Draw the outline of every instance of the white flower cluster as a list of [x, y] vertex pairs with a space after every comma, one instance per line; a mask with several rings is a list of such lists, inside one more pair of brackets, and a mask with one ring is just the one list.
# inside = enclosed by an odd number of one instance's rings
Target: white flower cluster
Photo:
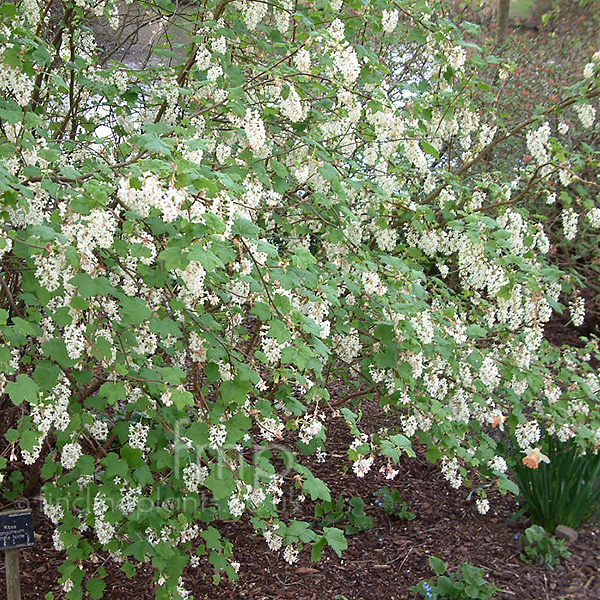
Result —
[[491, 355], [487, 355], [482, 362], [479, 372], [479, 376], [481, 381], [491, 393], [499, 384], [501, 379], [499, 370], [495, 360]]
[[294, 65], [299, 72], [305, 73], [309, 73], [311, 68], [311, 56], [309, 51], [305, 48], [300, 48], [296, 53], [293, 60]]
[[343, 362], [350, 363], [360, 354], [361, 346], [359, 335], [356, 329], [352, 328], [347, 334], [335, 336], [336, 348], [339, 357]]
[[398, 22], [399, 14], [397, 10], [385, 10], [385, 8], [382, 12], [382, 27], [383, 31], [387, 34], [391, 34], [396, 29]]
[[352, 468], [355, 474], [358, 478], [362, 478], [370, 471], [372, 466], [374, 462], [374, 456], [369, 456], [367, 457], [361, 457], [354, 461]]
[[184, 189], [177, 189], [171, 185], [165, 189], [157, 176], [150, 172], [146, 172], [141, 175], [140, 185], [132, 187], [129, 178], [120, 178], [117, 193], [118, 198], [123, 205], [143, 217], [148, 217], [152, 208], [158, 209], [162, 214], [163, 220], [168, 223], [173, 221], [181, 215], [182, 207], [187, 200], [187, 195]]
[[600, 207], [594, 207], [588, 211], [586, 216], [588, 221], [592, 227], [596, 228], [600, 228]]
[[63, 432], [68, 426], [70, 422], [70, 417], [68, 412], [68, 408], [71, 392], [68, 380], [63, 377], [56, 385], [48, 396], [31, 408], [31, 415], [33, 420], [41, 434], [44, 436], [54, 427]]
[[300, 122], [307, 118], [308, 107], [301, 99], [295, 87], [289, 82], [289, 92], [286, 99], [280, 98], [280, 105], [282, 114], [293, 122]]
[[237, 494], [230, 497], [228, 501], [228, 508], [234, 518], [238, 518], [241, 517], [245, 509], [245, 503]]
[[527, 132], [526, 139], [527, 148], [538, 165], [548, 162], [548, 155], [547, 146], [551, 132], [549, 123], [545, 123], [538, 128], [538, 129]]
[[577, 233], [579, 217], [578, 213], [575, 212], [573, 208], [568, 208], [562, 211], [562, 223], [563, 227], [564, 235], [567, 240], [572, 240], [576, 237]]
[[476, 501], [476, 506], [479, 513], [483, 515], [487, 513], [489, 511], [490, 507], [489, 501], [485, 498], [477, 498]]
[[98, 268], [98, 262], [93, 253], [96, 248], [108, 249], [112, 245], [117, 224], [115, 216], [108, 211], [94, 208], [89, 215], [75, 215], [72, 222], [63, 226], [62, 232], [72, 244], [76, 245], [79, 252], [81, 265], [85, 271], [92, 273]]
[[61, 456], [61, 464], [65, 469], [70, 470], [74, 468], [78, 460], [82, 455], [82, 449], [79, 443], [75, 442], [73, 443], [69, 443], [64, 445], [62, 449]]
[[415, 332], [421, 343], [427, 345], [432, 343], [434, 339], [435, 330], [431, 319], [431, 315], [429, 311], [420, 311], [417, 315], [410, 320]]
[[12, 95], [21, 108], [27, 106], [31, 100], [34, 88], [34, 79], [30, 77], [21, 71], [3, 63], [0, 72], [0, 91], [5, 95]]
[[44, 495], [42, 501], [42, 508], [43, 512], [49, 519], [55, 526], [60, 523], [64, 517], [64, 507], [60, 504], [51, 504]]
[[185, 487], [189, 493], [197, 493], [200, 486], [208, 476], [209, 473], [207, 468], [196, 463], [189, 463], [183, 470], [183, 479]]
[[125, 515], [129, 515], [133, 513], [137, 507], [142, 491], [140, 487], [126, 487], [121, 490], [122, 497], [119, 503], [119, 508]]
[[406, 158], [411, 162], [420, 173], [425, 174], [428, 172], [429, 168], [427, 158], [420, 146], [418, 140], [414, 139], [404, 141], [405, 154]]
[[247, 1], [245, 2], [240, 2], [244, 21], [249, 30], [253, 31], [264, 18], [266, 16], [268, 9], [268, 4], [260, 2]]
[[357, 80], [360, 73], [360, 66], [355, 49], [345, 39], [345, 25], [341, 20], [337, 19], [330, 25], [328, 32], [331, 38], [330, 49], [332, 60], [336, 70], [341, 74], [343, 79], [346, 84], [351, 85]]
[[272, 529], [268, 529], [263, 532], [263, 536], [270, 550], [275, 552], [281, 548], [283, 544], [283, 537], [276, 533], [280, 526], [276, 525]]
[[575, 327], [579, 327], [583, 325], [585, 318], [585, 299], [581, 296], [577, 296], [569, 306], [569, 310], [571, 315], [571, 321]]
[[128, 435], [128, 443], [131, 448], [146, 451], [146, 441], [149, 430], [149, 426], [139, 422], [132, 422], [129, 424]]
[[276, 339], [265, 334], [261, 334], [261, 349], [264, 354], [271, 365], [277, 364], [281, 358], [283, 349], [290, 344], [287, 342], [280, 344]]
[[595, 119], [596, 113], [596, 109], [590, 104], [577, 104], [573, 107], [583, 127], [588, 129], [593, 127]]
[[227, 430], [225, 424], [214, 424], [210, 426], [209, 433], [210, 446], [216, 449], [222, 447], [225, 443], [227, 436]]
[[506, 473], [508, 467], [505, 459], [501, 456], [495, 455], [489, 464], [490, 469], [498, 473]]
[[541, 434], [539, 424], [535, 421], [531, 421], [527, 422], [521, 423], [515, 428], [515, 437], [520, 448], [524, 449], [526, 448], [533, 447], [540, 438]]
[[442, 473], [452, 488], [456, 489], [460, 488], [463, 482], [463, 478], [459, 471], [459, 463], [456, 457], [452, 458], [444, 457], [442, 458], [441, 469]]
[[448, 62], [454, 71], [461, 71], [463, 67], [466, 62], [466, 55], [463, 48], [454, 44], [452, 47], [448, 48], [446, 54]]
[[583, 75], [585, 79], [589, 79], [593, 77], [594, 75], [595, 67], [596, 65], [592, 62], [588, 62], [584, 67], [583, 71]]
[[202, 300], [206, 293], [205, 283], [206, 272], [199, 261], [191, 260], [184, 271], [177, 271], [184, 283], [186, 295], [189, 295], [191, 299], [195, 301]]
[[106, 497], [100, 493], [95, 496], [93, 503], [93, 511], [95, 519], [94, 524], [95, 531], [100, 544], [105, 545], [109, 543], [113, 538], [115, 534], [115, 527], [105, 519], [106, 512], [108, 511], [108, 505], [106, 501]]
[[66, 268], [66, 258], [64, 252], [55, 248], [55, 252], [45, 255], [35, 255], [33, 260], [36, 268], [35, 273], [36, 278], [41, 286], [51, 292], [56, 291], [58, 288], [72, 277], [72, 273], [71, 269]]
[[279, 4], [282, 10], [276, 10], [275, 7], [273, 8], [274, 14], [276, 27], [282, 34], [286, 34], [289, 29], [291, 20], [291, 15], [294, 12], [295, 0], [284, 0]]
[[283, 553], [283, 557], [286, 562], [291, 565], [297, 562], [299, 553], [298, 549], [292, 544], [286, 546]]
[[266, 140], [266, 132], [264, 124], [257, 110], [253, 110], [249, 108], [246, 112], [245, 118], [243, 123], [243, 127], [250, 147], [256, 151], [260, 151], [265, 146]]
[[374, 271], [364, 271], [361, 276], [361, 278], [365, 293], [369, 295], [384, 295], [387, 291], [387, 287], [381, 280], [378, 273]]
[[85, 336], [86, 327], [84, 323], [73, 323], [66, 326], [64, 330], [64, 339], [68, 355], [72, 360], [78, 360], [85, 352], [87, 344]]
[[310, 416], [306, 415], [303, 419], [300, 426], [299, 433], [299, 438], [303, 443], [307, 444], [321, 432], [323, 428], [323, 423], [315, 416]]
[[211, 63], [212, 55], [210, 50], [203, 45], [199, 45], [196, 51], [195, 61], [196, 65], [199, 70], [204, 71], [210, 67]]
[[107, 439], [108, 435], [108, 426], [107, 422], [99, 418], [95, 418], [92, 424], [88, 426], [88, 430], [90, 434], [94, 438], [99, 441], [103, 441]]
[[285, 426], [283, 422], [278, 417], [266, 417], [258, 420], [258, 423], [261, 435], [266, 441], [272, 441], [275, 439], [281, 439]]

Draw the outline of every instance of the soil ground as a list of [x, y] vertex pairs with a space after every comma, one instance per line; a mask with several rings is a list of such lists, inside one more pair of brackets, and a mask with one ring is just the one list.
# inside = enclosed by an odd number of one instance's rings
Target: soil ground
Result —
[[[450, 488], [436, 466], [421, 457], [401, 460], [399, 475], [394, 482], [386, 481], [375, 469], [363, 479], [357, 479], [352, 472], [342, 475], [337, 461], [344, 461], [348, 440], [344, 425], [340, 420], [331, 433], [328, 462], [310, 466], [330, 485], [334, 498], [343, 490], [346, 498], [361, 496], [366, 503], [366, 513], [374, 518], [374, 528], [348, 537], [349, 546], [340, 559], [327, 547], [320, 562], [310, 563], [308, 548], [302, 551], [298, 563], [289, 566], [279, 554], [269, 551], [263, 538], [253, 536], [251, 524], [243, 521], [221, 524], [222, 533], [235, 544], [235, 558], [242, 564], [239, 583], [224, 581], [216, 588], [212, 583], [212, 569], [206, 564], [186, 574], [186, 586], [198, 600], [218, 599], [229, 600], [339, 599], [356, 600], [407, 600], [419, 597], [409, 589], [422, 580], [431, 580], [434, 576], [428, 564], [428, 557], [434, 555], [446, 561], [451, 570], [464, 560], [484, 569], [487, 578], [498, 586], [497, 600], [600, 600], [600, 528], [589, 527], [581, 531], [577, 542], [568, 544], [571, 555], [552, 570], [524, 564], [519, 557], [523, 532], [529, 523], [522, 520], [513, 521], [512, 516], [518, 508], [514, 498], [503, 497], [493, 491], [489, 495], [492, 510], [485, 516], [479, 515], [466, 487], [457, 491]], [[36, 547], [21, 551], [23, 600], [41, 600], [51, 590], [57, 599], [63, 597], [57, 581], [63, 556], [52, 548], [52, 526], [37, 510], [35, 514]], [[133, 579], [128, 579], [112, 561], [100, 556], [99, 561], [108, 570], [106, 598], [110, 600], [150, 600], [155, 596], [150, 570], [142, 568]], [[398, 490], [416, 518], [411, 521], [392, 519], [375, 502], [374, 493], [382, 487]], [[314, 518], [313, 502], [287, 506], [288, 516], [309, 521]], [[5, 566], [0, 561], [2, 576]]]

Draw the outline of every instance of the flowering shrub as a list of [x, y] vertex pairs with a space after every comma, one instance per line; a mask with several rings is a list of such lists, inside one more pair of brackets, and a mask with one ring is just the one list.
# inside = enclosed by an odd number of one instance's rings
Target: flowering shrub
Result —
[[[411, 444], [418, 439], [455, 489], [467, 484], [475, 471], [503, 491], [514, 491], [494, 428], [515, 435], [522, 450], [537, 445], [542, 428], [593, 452], [600, 446], [600, 421], [595, 404], [600, 381], [588, 361], [599, 352], [594, 340], [582, 351], [551, 348], [543, 337], [544, 325], [574, 287], [573, 277], [554, 264], [545, 222], [535, 208], [556, 193], [563, 203], [564, 238], [575, 243], [583, 225], [596, 231], [600, 223], [597, 184], [586, 175], [599, 160], [596, 147], [574, 144], [564, 132], [563, 117], [576, 120], [571, 127], [596, 127], [600, 55], [591, 58], [581, 83], [559, 103], [510, 128], [494, 108], [494, 90], [475, 76], [480, 66], [496, 62], [422, 0], [395, 3], [382, 0], [249, 2], [213, 1], [180, 9], [169, 0], [131, 5], [109, 1], [24, 1], [0, 5], [0, 154], [1, 234], [0, 382], [6, 447], [0, 462], [0, 485], [15, 498], [22, 471], [25, 494], [35, 494], [42, 483], [43, 509], [55, 526], [55, 548], [68, 549], [61, 579], [68, 598], [102, 595], [103, 581], [86, 576], [80, 564], [103, 549], [132, 576], [136, 564], [149, 561], [156, 572], [157, 598], [187, 597], [180, 574], [207, 557], [216, 575], [238, 576], [234, 550], [218, 529], [219, 520], [248, 518], [273, 550], [292, 563], [307, 544], [316, 559], [327, 544], [338, 553], [347, 547], [342, 530], [332, 527], [317, 531], [285, 514], [283, 494], [331, 502], [329, 490], [308, 468], [304, 455], [327, 461], [327, 430], [332, 419], [343, 418], [353, 437], [347, 456], [356, 477], [367, 477], [376, 467], [393, 480], [400, 454], [415, 455]], [[153, 53], [140, 62], [125, 60], [138, 26], [124, 21], [132, 14], [155, 28]], [[374, 399], [389, 413], [388, 428], [368, 436], [359, 417], [361, 402]], [[494, 168], [493, 153], [501, 143], [522, 138], [526, 142], [511, 171]], [[348, 396], [331, 399], [328, 382], [342, 379]], [[99, 24], [121, 32], [103, 44]], [[184, 29], [183, 42], [170, 37], [177, 23]], [[573, 296], [573, 320], [586, 308]]]

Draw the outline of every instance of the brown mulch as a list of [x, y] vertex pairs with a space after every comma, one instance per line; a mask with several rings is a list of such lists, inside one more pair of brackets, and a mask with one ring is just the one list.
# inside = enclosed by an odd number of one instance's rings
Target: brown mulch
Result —
[[[329, 426], [328, 458], [325, 463], [309, 465], [331, 486], [333, 498], [343, 491], [345, 498], [360, 496], [365, 502], [367, 514], [374, 518], [374, 528], [348, 537], [348, 550], [339, 558], [327, 547], [320, 562], [311, 564], [308, 547], [301, 552], [299, 561], [290, 567], [279, 554], [269, 551], [263, 538], [254, 536], [251, 525], [244, 520], [219, 524], [222, 533], [234, 543], [235, 559], [241, 563], [240, 580], [236, 584], [225, 580], [216, 588], [212, 583], [212, 567], [203, 564], [185, 574], [186, 586], [197, 599], [252, 600], [282, 599], [315, 600], [325, 598], [345, 600], [405, 600], [421, 598], [409, 590], [420, 581], [434, 577], [428, 563], [429, 556], [434, 555], [446, 561], [451, 570], [464, 560], [484, 569], [487, 578], [500, 588], [495, 597], [500, 600], [600, 600], [600, 529], [589, 527], [581, 532], [577, 542], [569, 544], [571, 555], [552, 570], [524, 564], [519, 558], [522, 534], [528, 524], [524, 521], [513, 522], [511, 518], [518, 508], [514, 498], [503, 497], [492, 490], [488, 494], [493, 508], [483, 517], [468, 497], [469, 489], [451, 490], [438, 469], [421, 457], [401, 460], [400, 473], [394, 482], [385, 481], [375, 467], [364, 479], [359, 479], [350, 471], [343, 473], [348, 439], [344, 424], [339, 420]], [[52, 548], [52, 527], [37, 509], [35, 513], [36, 547], [21, 550], [23, 600], [41, 600], [51, 590], [57, 598], [64, 597], [57, 582], [62, 555]], [[108, 571], [106, 599], [151, 600], [154, 596], [151, 568], [143, 565], [134, 578], [128, 579], [111, 560], [101, 557], [95, 565], [88, 564], [88, 573], [101, 564]], [[383, 486], [398, 490], [416, 517], [412, 522], [393, 519], [374, 503], [374, 493]], [[287, 502], [282, 500], [284, 512], [290, 519], [313, 520], [314, 502]], [[372, 426], [377, 427], [385, 415], [374, 415]], [[0, 568], [3, 576], [4, 566], [2, 558]]]

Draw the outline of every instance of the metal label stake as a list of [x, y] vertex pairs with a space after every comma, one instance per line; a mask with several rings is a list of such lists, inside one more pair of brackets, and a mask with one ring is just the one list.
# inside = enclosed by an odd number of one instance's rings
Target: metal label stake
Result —
[[34, 535], [32, 518], [32, 514], [30, 510], [12, 510], [0, 512], [0, 549], [5, 550], [5, 561], [7, 596], [7, 600], [21, 600], [20, 581], [19, 554], [19, 548], [30, 547], [34, 545]]

